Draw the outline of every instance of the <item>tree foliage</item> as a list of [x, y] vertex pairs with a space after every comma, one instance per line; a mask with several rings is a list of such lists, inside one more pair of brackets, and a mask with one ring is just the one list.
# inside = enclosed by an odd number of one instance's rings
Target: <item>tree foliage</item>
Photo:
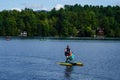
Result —
[[64, 8], [59, 9], [61, 10], [55, 10], [55, 8], [50, 11], [34, 11], [31, 9], [26, 8], [20, 12], [15, 10], [4, 10], [0, 12], [0, 36], [8, 36], [8, 35], [12, 36], [16, 36], [20, 35], [21, 32], [26, 31], [27, 31], [29, 37], [30, 36], [46, 36], [46, 37], [50, 36], [54, 37], [55, 36], [65, 37], [74, 36], [78, 36], [89, 37], [96, 34], [93, 32], [99, 28], [103, 28], [104, 30], [104, 35], [108, 37], [120, 37], [120, 7], [118, 6], [106, 6], [108, 7], [100, 6], [96, 6], [86, 5], [82, 6], [78, 4], [75, 5], [65, 5]]

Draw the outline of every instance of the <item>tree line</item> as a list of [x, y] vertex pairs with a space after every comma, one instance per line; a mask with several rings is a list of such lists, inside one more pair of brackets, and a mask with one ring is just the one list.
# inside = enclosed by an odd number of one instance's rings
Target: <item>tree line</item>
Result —
[[76, 4], [74, 5], [65, 5], [64, 8], [59, 9], [61, 10], [57, 10], [54, 8], [50, 11], [33, 11], [32, 9], [26, 8], [25, 9], [21, 11], [13, 10], [4, 10], [0, 12], [0, 36], [16, 36], [20, 35], [21, 32], [26, 31], [29, 37], [30, 36], [34, 36], [51, 37], [56, 37], [54, 36], [63, 37], [67, 37], [71, 36], [76, 37], [74, 36], [83, 37], [90, 37], [93, 35], [97, 35], [97, 32], [95, 32], [99, 29], [103, 29], [104, 31], [104, 36], [109, 37], [120, 37], [120, 7], [118, 6], [105, 6], [107, 7], [101, 6], [97, 6], [87, 5], [81, 6], [80, 4]]

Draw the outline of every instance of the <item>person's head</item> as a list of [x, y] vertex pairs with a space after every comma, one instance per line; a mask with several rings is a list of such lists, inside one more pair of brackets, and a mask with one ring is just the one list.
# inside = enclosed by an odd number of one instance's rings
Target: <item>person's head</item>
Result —
[[67, 48], [69, 48], [69, 45], [67, 45]]

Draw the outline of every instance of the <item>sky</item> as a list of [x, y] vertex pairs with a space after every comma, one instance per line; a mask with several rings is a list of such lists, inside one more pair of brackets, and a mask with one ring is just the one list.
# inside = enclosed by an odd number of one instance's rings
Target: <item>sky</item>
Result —
[[82, 6], [87, 5], [95, 5], [93, 6], [99, 5], [99, 6], [101, 5], [106, 6], [110, 5], [112, 6], [116, 6], [116, 5], [120, 6], [120, 0], [0, 0], [0, 11], [5, 10], [11, 10], [15, 9], [20, 10], [25, 8], [29, 8], [35, 10], [46, 10], [50, 11], [51, 9], [56, 8], [57, 10], [62, 7], [64, 7], [64, 5], [70, 5], [81, 4]]

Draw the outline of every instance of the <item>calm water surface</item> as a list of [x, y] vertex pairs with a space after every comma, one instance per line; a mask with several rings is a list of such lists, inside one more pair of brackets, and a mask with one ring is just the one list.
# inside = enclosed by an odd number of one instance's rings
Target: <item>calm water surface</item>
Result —
[[[1, 39], [0, 40], [0, 80], [120, 80], [120, 41], [116, 41], [94, 40], [49, 40], [29, 39], [12, 39], [8, 41]], [[65, 48], [67, 44], [69, 44], [75, 56], [75, 61], [79, 61], [85, 64], [84, 65], [83, 67], [78, 67], [76, 66], [72, 67], [68, 67], [62, 66], [57, 64], [57, 62], [65, 61], [64, 52], [64, 48]]]

